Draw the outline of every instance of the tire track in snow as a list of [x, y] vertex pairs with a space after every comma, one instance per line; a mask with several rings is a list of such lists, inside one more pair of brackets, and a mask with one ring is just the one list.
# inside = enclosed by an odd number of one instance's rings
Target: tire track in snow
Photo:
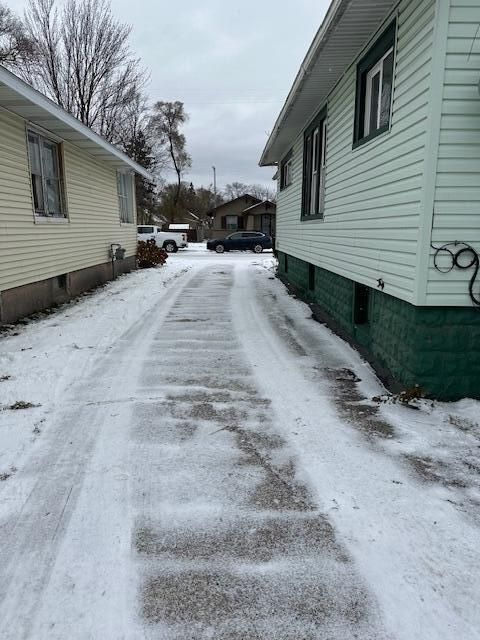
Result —
[[[6, 640], [34, 639], [59, 637], [52, 628], [36, 628], [36, 614], [40, 608], [52, 574], [70, 571], [70, 567], [55, 566], [62, 547], [69, 544], [68, 527], [82, 491], [86, 475], [99, 438], [110, 420], [110, 403], [127, 394], [149, 347], [152, 334], [156, 331], [184, 285], [180, 284], [167, 301], [162, 299], [162, 310], [152, 308], [140, 322], [128, 328], [108, 352], [95, 355], [85, 366], [58, 408], [55, 422], [45, 435], [43, 446], [17, 475], [16, 480], [30, 487], [28, 498], [13, 515], [0, 525], [0, 637]], [[15, 502], [15, 484], [5, 487], [1, 498]], [[89, 613], [82, 610], [83, 603], [79, 600], [73, 608], [80, 619]], [[46, 611], [47, 617], [62, 616], [62, 606], [54, 611]], [[84, 637], [80, 629], [78, 636], [73, 629], [68, 637]], [[101, 478], [97, 493], [102, 491]], [[84, 525], [88, 528], [88, 514]], [[13, 491], [11, 499], [7, 491]]]
[[385, 639], [376, 616], [375, 605], [344, 548], [337, 542], [334, 530], [304, 484], [298, 480], [291, 455], [277, 431], [270, 398], [260, 395], [237, 330], [254, 291], [249, 287], [244, 273], [235, 296], [240, 301], [232, 312], [232, 293], [238, 285], [232, 266], [219, 262], [215, 268], [202, 269], [190, 282], [176, 302], [154, 340], [144, 371], [139, 395], [154, 397], [163, 389], [166, 400], [135, 405], [132, 423], [133, 498], [137, 513], [133, 544], [137, 553], [140, 572], [138, 614], [145, 619], [145, 637], [165, 640], [215, 638], [224, 640], [283, 639]]

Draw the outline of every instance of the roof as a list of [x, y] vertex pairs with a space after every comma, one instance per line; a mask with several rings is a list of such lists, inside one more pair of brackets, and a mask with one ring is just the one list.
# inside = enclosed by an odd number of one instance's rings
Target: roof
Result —
[[167, 227], [171, 230], [187, 230], [190, 228], [190, 224], [172, 223]]
[[398, 0], [332, 0], [326, 15], [307, 53], [267, 142], [260, 161], [260, 166], [268, 166], [276, 164], [288, 151], [292, 143], [323, 105], [327, 97], [347, 69], [389, 15], [394, 6], [398, 4]]
[[241, 199], [249, 198], [252, 202], [256, 203], [260, 203], [262, 201], [254, 196], [253, 196], [249, 194], [243, 194], [243, 195], [233, 199], [227, 202], [225, 202], [211, 209], [209, 213], [212, 213], [217, 211], [224, 207], [229, 205]]
[[259, 202], [247, 208], [242, 213], [246, 213], [258, 207], [264, 206], [267, 208], [271, 207], [269, 206], [276, 207], [276, 203], [273, 202], [269, 200], [266, 200]]
[[140, 165], [132, 160], [125, 154], [41, 93], [36, 90], [17, 76], [0, 65], [0, 106], [11, 112], [20, 116], [29, 122], [51, 132], [63, 140], [70, 142], [88, 153], [95, 158], [104, 162], [117, 169], [130, 169], [149, 180], [153, 182], [155, 177]]

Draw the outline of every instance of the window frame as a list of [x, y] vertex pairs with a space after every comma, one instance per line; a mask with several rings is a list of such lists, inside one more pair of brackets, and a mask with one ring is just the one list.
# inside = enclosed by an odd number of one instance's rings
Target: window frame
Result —
[[[235, 232], [240, 230], [239, 219], [239, 215], [237, 214], [229, 214], [225, 215], [225, 230]], [[228, 219], [230, 218], [231, 219], [235, 218], [237, 222], [233, 223], [229, 223]], [[232, 225], [234, 224], [236, 226], [229, 226], [229, 224]]]
[[280, 166], [280, 192], [287, 188], [292, 184], [293, 180], [293, 149], [290, 149], [289, 151], [281, 161]]
[[[68, 223], [69, 221], [65, 181], [65, 174], [63, 144], [61, 140], [52, 134], [36, 127], [27, 122], [25, 129], [28, 165], [33, 214], [35, 223]], [[47, 186], [47, 180], [55, 180], [58, 186], [58, 191], [57, 195], [60, 206], [60, 212], [49, 213]], [[51, 145], [54, 149], [55, 153], [56, 175], [50, 177], [47, 173], [43, 151], [45, 145]], [[33, 172], [33, 160], [30, 141], [30, 136], [37, 138], [39, 156], [38, 160], [40, 173]], [[32, 178], [35, 175], [40, 178], [41, 188], [42, 192], [41, 197], [43, 205], [43, 209], [37, 208], [35, 202], [36, 198]]]
[[[118, 200], [120, 225], [135, 224], [134, 189], [134, 174], [128, 171], [123, 171], [117, 170], [117, 194]], [[124, 179], [125, 192], [121, 192], [120, 186]], [[125, 211], [123, 206], [121, 205], [125, 205]]]
[[[354, 131], [352, 148], [354, 149], [385, 133], [390, 130], [391, 126], [395, 73], [397, 34], [397, 22], [395, 18], [384, 30], [357, 65]], [[367, 83], [370, 75], [372, 79], [377, 75], [372, 73], [376, 68], [380, 73], [380, 83], [383, 78], [383, 62], [391, 53], [393, 54], [392, 67], [392, 82], [390, 99], [388, 123], [364, 135], [367, 112], [367, 97], [371, 94], [371, 86]], [[382, 85], [380, 84], [378, 105], [380, 111]], [[371, 102], [368, 106], [371, 109]], [[377, 113], [377, 123], [379, 117]]]
[[[327, 114], [326, 106], [319, 113], [304, 132], [303, 159], [302, 202], [301, 220], [306, 221], [318, 219], [324, 220], [325, 208], [326, 166], [328, 129]], [[316, 165], [311, 162], [314, 155], [317, 159]]]

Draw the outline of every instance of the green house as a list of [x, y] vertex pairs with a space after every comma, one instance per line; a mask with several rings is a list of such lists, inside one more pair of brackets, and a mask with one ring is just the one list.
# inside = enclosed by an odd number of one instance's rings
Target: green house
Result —
[[361, 348], [371, 362], [406, 387], [420, 386], [427, 395], [444, 399], [480, 396], [480, 0], [334, 0], [303, 62], [261, 157], [261, 166], [278, 166], [277, 243], [280, 276], [294, 286], [342, 336]]

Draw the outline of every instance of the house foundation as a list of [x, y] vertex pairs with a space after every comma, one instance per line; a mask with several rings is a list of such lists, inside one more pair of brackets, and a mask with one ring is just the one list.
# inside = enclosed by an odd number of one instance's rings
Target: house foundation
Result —
[[0, 292], [0, 324], [12, 323], [23, 317], [65, 302], [87, 291], [105, 283], [117, 276], [131, 271], [136, 268], [136, 260], [134, 256], [113, 262], [108, 262], [63, 274], [21, 286], [8, 289]]
[[282, 252], [278, 252], [279, 266], [279, 277], [294, 288], [299, 297], [310, 303], [315, 316], [329, 325], [335, 332], [355, 346], [372, 365], [389, 388], [399, 383], [405, 388], [412, 388], [418, 385], [426, 396], [443, 400], [457, 400], [464, 397], [480, 399], [480, 310], [466, 307], [418, 307], [378, 290], [365, 286]]

